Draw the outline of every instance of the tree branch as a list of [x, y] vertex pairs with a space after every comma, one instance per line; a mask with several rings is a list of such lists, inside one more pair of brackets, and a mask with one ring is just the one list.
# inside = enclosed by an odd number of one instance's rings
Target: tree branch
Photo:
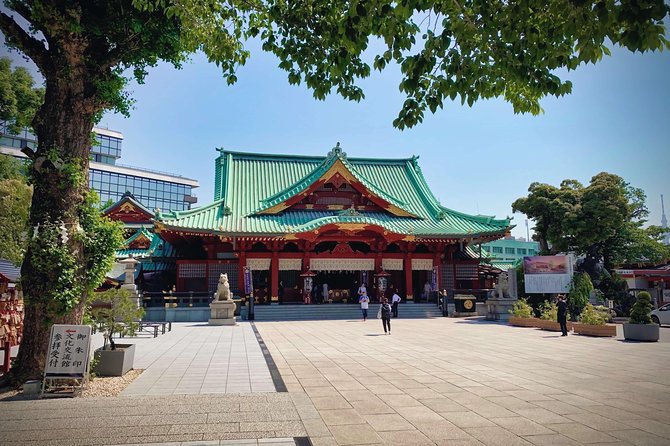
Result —
[[20, 26], [16, 22], [13, 17], [0, 12], [0, 29], [5, 35], [8, 42], [13, 44], [30, 58], [37, 66], [43, 74], [47, 72], [48, 52], [42, 43], [30, 35]]

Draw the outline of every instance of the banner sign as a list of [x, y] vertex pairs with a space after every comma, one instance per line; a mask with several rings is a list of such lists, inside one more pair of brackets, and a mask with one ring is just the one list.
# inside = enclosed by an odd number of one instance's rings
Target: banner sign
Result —
[[569, 286], [573, 273], [573, 264], [571, 256], [560, 255], [562, 256], [542, 256], [524, 257], [523, 261], [524, 271], [525, 293], [565, 293], [569, 291]]
[[252, 271], [251, 267], [245, 265], [244, 270], [244, 286], [245, 294], [250, 295], [248, 294], [252, 294], [253, 288], [252, 275]]
[[53, 325], [51, 331], [47, 360], [44, 374], [45, 378], [83, 378], [87, 372], [89, 354], [90, 350], [91, 327], [87, 325]]
[[433, 291], [437, 291], [438, 283], [437, 285], [438, 277], [438, 268], [439, 267], [435, 266], [432, 268], [431, 287], [432, 292]]

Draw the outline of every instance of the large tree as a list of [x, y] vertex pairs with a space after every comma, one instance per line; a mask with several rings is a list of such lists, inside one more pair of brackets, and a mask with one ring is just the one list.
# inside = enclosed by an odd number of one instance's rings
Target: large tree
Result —
[[535, 222], [535, 238], [540, 244], [542, 254], [554, 254], [560, 252], [573, 252], [586, 256], [583, 268], [595, 280], [600, 280], [596, 265], [602, 262], [607, 270], [611, 271], [615, 266], [628, 262], [660, 262], [670, 257], [670, 250], [659, 241], [663, 231], [656, 227], [643, 228], [648, 212], [645, 204], [646, 196], [641, 189], [632, 187], [619, 176], [603, 172], [593, 177], [587, 187], [574, 180], [564, 180], [559, 187], [540, 183], [531, 183], [527, 197], [517, 199], [512, 206], [513, 210], [524, 213]]
[[[58, 222], [69, 231], [79, 228], [87, 189], [89, 139], [93, 124], [106, 109], [128, 113], [130, 97], [123, 91], [129, 76], [143, 82], [147, 68], [162, 60], [178, 66], [193, 52], [202, 50], [210, 60], [220, 66], [229, 83], [236, 81], [235, 68], [249, 57], [242, 43], [251, 36], [263, 40], [263, 49], [276, 54], [291, 83], [305, 82], [319, 99], [334, 91], [353, 101], [364, 97], [355, 80], [369, 75], [372, 67], [381, 70], [393, 61], [400, 64], [403, 75], [400, 87], [407, 97], [394, 124], [401, 129], [421, 122], [425, 109], [436, 111], [448, 98], [470, 104], [481, 98], [501, 97], [511, 103], [515, 112], [540, 113], [539, 99], [547, 95], [559, 96], [570, 92], [571, 84], [556, 77], [555, 70], [564, 67], [573, 69], [583, 63], [598, 61], [607, 52], [606, 42], [636, 51], [654, 50], [669, 46], [662, 23], [670, 10], [663, 0], [624, 1], [525, 0], [520, 2], [451, 0], [441, 1], [207, 0], [4, 0], [9, 11], [0, 13], [0, 28], [8, 43], [32, 59], [46, 80], [46, 99], [32, 122], [40, 143], [36, 151], [31, 153], [34, 190], [30, 220], [31, 227], [50, 229], [33, 231], [22, 271], [26, 301], [25, 337], [13, 375], [18, 380], [38, 376], [43, 365], [49, 324], [56, 322], [80, 322], [87, 291], [93, 281], [83, 258], [86, 246], [81, 237], [63, 237], [58, 245], [47, 222]], [[58, 276], [58, 263], [78, 265], [65, 280]], [[383, 42], [384, 51], [372, 56], [366, 51], [372, 39]], [[50, 283], [58, 278], [59, 287]]]

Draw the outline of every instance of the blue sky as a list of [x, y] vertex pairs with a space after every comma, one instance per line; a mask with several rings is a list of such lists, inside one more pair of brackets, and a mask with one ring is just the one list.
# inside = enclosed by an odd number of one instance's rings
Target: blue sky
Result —
[[[545, 112], [542, 116], [514, 115], [512, 107], [501, 100], [483, 101], [470, 108], [451, 101], [435, 115], [427, 115], [422, 125], [402, 132], [391, 127], [404, 98], [398, 91], [399, 73], [395, 67], [361, 82], [367, 99], [357, 104], [332, 95], [325, 101], [315, 101], [305, 86], [290, 86], [275, 57], [252, 48], [252, 58], [238, 70], [239, 83], [228, 87], [215, 66], [207, 63], [203, 56], [197, 56], [180, 71], [164, 64], [151, 70], [145, 85], [130, 85], [136, 105], [130, 118], [112, 114], [105, 115], [100, 124], [122, 132], [125, 137], [121, 162], [177, 173], [200, 181], [201, 187], [196, 191], [200, 205], [212, 201], [215, 147], [239, 151], [324, 155], [339, 141], [349, 156], [399, 158], [417, 155], [429, 185], [444, 206], [469, 213], [512, 217], [511, 202], [527, 193], [528, 184], [537, 181], [558, 185], [563, 178], [574, 178], [586, 184], [593, 175], [605, 170], [619, 175], [647, 192], [651, 224], [661, 223], [660, 194], [664, 193], [670, 209], [670, 182], [667, 175], [670, 164], [670, 52], [637, 54], [615, 49], [612, 57], [569, 73], [558, 73], [573, 82], [573, 94], [559, 99], [547, 98], [541, 102]], [[514, 236], [525, 236], [524, 216], [516, 213]]]

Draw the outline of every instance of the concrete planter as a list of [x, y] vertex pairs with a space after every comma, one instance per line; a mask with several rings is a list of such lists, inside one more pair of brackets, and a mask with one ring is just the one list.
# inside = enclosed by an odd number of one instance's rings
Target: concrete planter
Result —
[[116, 344], [116, 350], [103, 350], [102, 348], [95, 350], [94, 357], [97, 362], [93, 371], [100, 376], [121, 376], [133, 368], [135, 349], [135, 344]]
[[[551, 320], [537, 319], [537, 328], [548, 331], [561, 332], [561, 328], [559, 323], [555, 321]], [[571, 331], [573, 327], [571, 321], [567, 321], [567, 331]]]
[[539, 319], [531, 317], [532, 318], [525, 318], [513, 316], [510, 316], [508, 321], [510, 325], [520, 327], [536, 327]]
[[599, 325], [594, 325], [578, 323], [573, 323], [573, 329], [575, 334], [580, 334], [589, 336], [600, 337], [612, 337], [616, 336], [616, 325], [611, 324]]
[[639, 324], [623, 323], [624, 337], [627, 340], [651, 342], [658, 342], [660, 333], [658, 324]]

